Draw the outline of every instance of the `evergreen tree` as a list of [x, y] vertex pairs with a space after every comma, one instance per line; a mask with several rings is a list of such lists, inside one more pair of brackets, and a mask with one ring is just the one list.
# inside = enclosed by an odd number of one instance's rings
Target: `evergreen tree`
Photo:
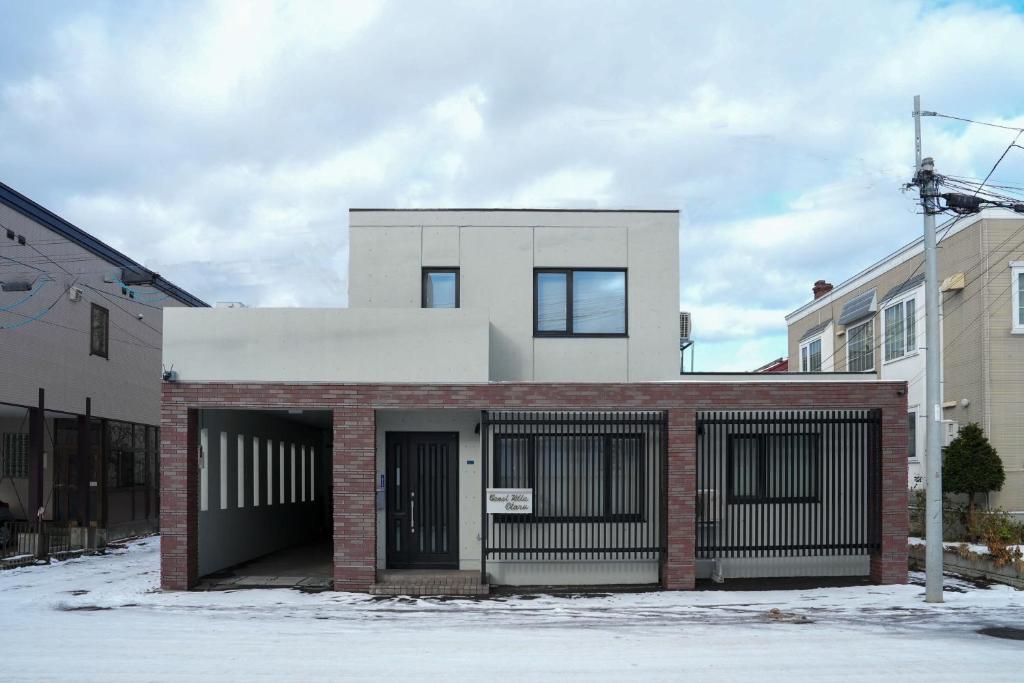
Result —
[[974, 422], [964, 426], [957, 437], [943, 451], [943, 492], [967, 495], [970, 509], [974, 508], [974, 498], [976, 494], [1000, 490], [1005, 480], [1004, 468], [998, 455], [985, 436], [981, 427]]

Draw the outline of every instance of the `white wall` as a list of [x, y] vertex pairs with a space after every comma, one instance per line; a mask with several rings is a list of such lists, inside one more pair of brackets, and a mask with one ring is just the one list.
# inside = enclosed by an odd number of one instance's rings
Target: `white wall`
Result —
[[485, 311], [468, 309], [450, 310], [259, 309], [183, 308], [166, 310], [163, 361], [166, 368], [173, 367], [181, 381], [487, 382], [488, 376], [488, 323]]
[[[354, 308], [421, 308], [421, 268], [431, 266], [460, 267], [461, 306], [486, 311], [490, 324], [490, 380], [495, 381], [646, 381], [678, 378], [678, 313], [679, 307], [678, 216], [676, 212], [529, 211], [417, 210], [381, 211], [351, 211], [350, 217], [349, 305]], [[607, 267], [628, 269], [628, 338], [533, 338], [533, 269], [537, 267]]]
[[[923, 488], [925, 484], [926, 427], [925, 410], [926, 403], [925, 386], [925, 311], [924, 288], [920, 287], [913, 291], [880, 305], [879, 315], [875, 318], [878, 329], [878, 343], [882, 345], [880, 356], [882, 362], [879, 379], [891, 381], [904, 381], [908, 383], [907, 403], [909, 412], [916, 413], [916, 457], [908, 460], [908, 487], [913, 488]], [[900, 358], [889, 361], [884, 361], [884, 309], [891, 305], [910, 299], [915, 300], [916, 334], [916, 351]]]

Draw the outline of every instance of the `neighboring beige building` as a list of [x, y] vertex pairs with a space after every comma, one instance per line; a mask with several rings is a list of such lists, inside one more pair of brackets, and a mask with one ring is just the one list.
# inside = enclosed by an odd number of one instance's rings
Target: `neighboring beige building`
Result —
[[[972, 422], [980, 423], [1000, 456], [1008, 477], [1002, 491], [991, 497], [991, 504], [1012, 511], [1024, 511], [1024, 218], [1002, 210], [987, 210], [939, 228], [938, 274], [941, 284], [943, 411], [945, 437], [952, 438], [959, 426]], [[869, 372], [886, 379], [908, 381], [908, 408], [912, 439], [908, 447], [910, 487], [921, 487], [924, 481], [925, 353], [923, 239], [916, 240], [832, 288], [822, 280], [814, 285], [814, 299], [786, 316], [792, 372]]]

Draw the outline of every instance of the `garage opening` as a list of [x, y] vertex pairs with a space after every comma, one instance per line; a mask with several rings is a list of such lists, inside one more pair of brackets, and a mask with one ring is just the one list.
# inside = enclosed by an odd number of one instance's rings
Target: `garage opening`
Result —
[[199, 415], [199, 480], [198, 565], [201, 589], [256, 587], [295, 587], [311, 589], [331, 589], [333, 564], [331, 475], [331, 412], [314, 410], [259, 411], [255, 410], [200, 410]]

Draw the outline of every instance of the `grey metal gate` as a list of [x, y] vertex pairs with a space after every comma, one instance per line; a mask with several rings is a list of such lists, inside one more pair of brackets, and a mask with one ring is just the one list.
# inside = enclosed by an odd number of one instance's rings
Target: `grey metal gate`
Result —
[[482, 500], [483, 554], [486, 573], [486, 559], [660, 559], [665, 546], [667, 414], [653, 411], [607, 412], [582, 411], [562, 412], [527, 412], [503, 411], [482, 414], [483, 475], [482, 499], [488, 488], [532, 488], [534, 504], [532, 514], [488, 514]]
[[779, 557], [864, 554], [880, 547], [881, 439], [881, 410], [832, 410], [828, 411], [739, 411], [698, 413], [697, 426], [697, 531], [696, 554], [698, 558], [751, 557]]

